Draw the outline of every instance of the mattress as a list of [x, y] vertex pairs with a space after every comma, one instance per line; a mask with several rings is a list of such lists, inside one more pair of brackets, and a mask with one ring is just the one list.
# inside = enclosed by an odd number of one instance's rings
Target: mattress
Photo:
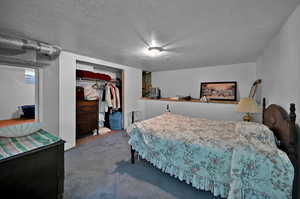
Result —
[[2, 160], [13, 156], [19, 154], [26, 152], [45, 146], [52, 144], [59, 141], [61, 139], [41, 129], [29, 135], [20, 137], [9, 137], [11, 138], [5, 137], [0, 137], [0, 160]]
[[266, 126], [257, 123], [230, 121], [215, 121], [202, 118], [196, 118], [179, 115], [171, 113], [164, 113], [164, 114], [150, 119], [135, 123], [128, 128], [128, 134], [130, 135], [129, 144], [144, 158], [163, 171], [193, 186], [198, 189], [210, 191], [216, 196], [231, 199], [253, 198], [260, 199], [292, 199], [292, 188], [294, 173], [293, 167], [287, 155], [282, 151], [277, 148], [273, 133]]

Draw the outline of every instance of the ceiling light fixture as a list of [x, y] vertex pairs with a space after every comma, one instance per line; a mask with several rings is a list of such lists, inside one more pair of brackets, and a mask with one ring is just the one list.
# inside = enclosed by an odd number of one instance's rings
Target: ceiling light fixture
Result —
[[161, 47], [154, 46], [156, 47], [149, 47], [147, 53], [149, 56], [156, 56], [160, 55], [161, 52], [165, 50]]

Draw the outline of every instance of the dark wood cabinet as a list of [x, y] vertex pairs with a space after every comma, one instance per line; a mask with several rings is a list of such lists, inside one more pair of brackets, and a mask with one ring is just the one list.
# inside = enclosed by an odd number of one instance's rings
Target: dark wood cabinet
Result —
[[76, 136], [79, 137], [83, 136], [90, 133], [94, 130], [97, 129], [97, 133], [99, 129], [99, 101], [97, 100], [88, 101], [86, 100], [77, 100], [76, 103]]
[[22, 198], [39, 199], [62, 199], [64, 190], [64, 141], [60, 140], [58, 142], [16, 155], [0, 160], [0, 184], [1, 198], [18, 199]]

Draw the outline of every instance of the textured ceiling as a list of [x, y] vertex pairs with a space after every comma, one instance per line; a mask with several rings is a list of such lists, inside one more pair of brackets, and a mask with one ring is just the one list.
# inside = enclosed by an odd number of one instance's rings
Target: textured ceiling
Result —
[[[69, 51], [151, 71], [168, 70], [197, 67], [230, 64], [256, 61], [263, 48], [279, 29], [281, 25], [298, 5], [300, 0], [0, 0], [0, 31], [23, 35], [30, 38], [59, 45], [64, 49]], [[150, 57], [145, 55], [144, 51], [154, 39], [159, 45], [163, 45], [167, 51], [158, 57]]]

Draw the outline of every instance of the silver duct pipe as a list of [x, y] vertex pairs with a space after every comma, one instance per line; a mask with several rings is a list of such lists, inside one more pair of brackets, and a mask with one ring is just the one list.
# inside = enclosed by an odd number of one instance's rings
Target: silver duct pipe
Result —
[[61, 48], [57, 46], [54, 46], [44, 43], [31, 40], [21, 39], [17, 39], [4, 36], [0, 35], [0, 48], [4, 49], [13, 50], [17, 50], [21, 51], [28, 50], [36, 50], [38, 54], [39, 53], [48, 56], [52, 59], [56, 57], [60, 54]]

